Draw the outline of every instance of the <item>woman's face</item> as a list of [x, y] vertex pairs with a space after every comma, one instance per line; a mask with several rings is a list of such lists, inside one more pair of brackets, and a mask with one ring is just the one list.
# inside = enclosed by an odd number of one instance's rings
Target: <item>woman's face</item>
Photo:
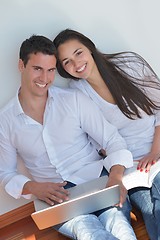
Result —
[[60, 62], [61, 62], [62, 66], [65, 70], [67, 72], [71, 75], [75, 77], [83, 79], [87, 79], [91, 78], [93, 73], [94, 73], [94, 69], [96, 69], [94, 60], [89, 49], [77, 40], [73, 39], [74, 40], [69, 40], [59, 46], [57, 50], [58, 50], [58, 54]]

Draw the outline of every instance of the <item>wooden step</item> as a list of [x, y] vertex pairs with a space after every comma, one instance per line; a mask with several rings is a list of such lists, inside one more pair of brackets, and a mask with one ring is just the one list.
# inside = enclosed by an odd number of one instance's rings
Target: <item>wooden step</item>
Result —
[[[0, 240], [66, 240], [70, 239], [62, 235], [56, 231], [52, 228], [48, 228], [44, 230], [39, 230], [38, 228], [32, 219], [30, 215], [34, 210], [34, 206], [32, 201], [31, 203], [25, 205], [19, 208], [0, 216]], [[131, 214], [131, 222], [135, 232], [138, 240], [149, 240], [143, 220], [141, 215], [140, 212], [135, 209], [134, 208]]]

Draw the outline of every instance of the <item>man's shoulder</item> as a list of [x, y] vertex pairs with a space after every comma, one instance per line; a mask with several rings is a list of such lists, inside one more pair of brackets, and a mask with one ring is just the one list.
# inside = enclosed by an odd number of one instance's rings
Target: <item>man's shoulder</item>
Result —
[[0, 109], [0, 114], [1, 118], [2, 116], [6, 116], [10, 114], [11, 114], [12, 110], [13, 111], [15, 104], [15, 98], [11, 98], [13, 99], [9, 100], [9, 102]]
[[79, 90], [78, 89], [74, 89], [67, 87], [64, 88], [60, 87], [54, 86], [50, 88], [50, 94], [54, 97], [56, 93], [57, 96], [72, 97], [76, 96], [77, 94], [81, 94]]
[[83, 105], [87, 104], [88, 101], [91, 101], [85, 94], [78, 89], [64, 88], [57, 87], [53, 87], [50, 92], [52, 97], [57, 99], [60, 104], [60, 101], [63, 105], [68, 106], [72, 106]]

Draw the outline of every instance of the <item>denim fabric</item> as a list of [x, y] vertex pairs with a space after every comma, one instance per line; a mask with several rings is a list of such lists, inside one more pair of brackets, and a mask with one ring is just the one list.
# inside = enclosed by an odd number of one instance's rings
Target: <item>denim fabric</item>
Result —
[[[98, 240], [96, 239], [105, 240], [114, 240], [118, 239], [123, 240], [135, 240], [137, 239], [132, 228], [130, 224], [130, 214], [131, 206], [128, 200], [129, 199], [127, 199], [122, 209], [116, 207], [112, 207], [104, 209], [101, 211], [96, 212], [91, 214], [81, 215], [74, 218], [62, 224], [60, 224], [53, 227], [64, 235], [67, 236], [72, 239], [83, 240]], [[65, 188], [76, 186], [72, 183], [68, 182], [67, 187]], [[103, 169], [101, 176], [106, 175], [107, 171]]]
[[61, 225], [58, 229], [56, 227], [56, 230], [69, 237], [72, 239], [85, 240], [98, 240], [96, 239], [107, 240], [117, 239], [124, 240], [135, 240], [137, 239], [133, 230], [130, 224], [127, 219], [119, 208], [113, 207], [114, 208], [110, 208], [97, 217], [96, 215], [92, 214], [81, 215]]
[[145, 223], [146, 229], [151, 240], [158, 240], [157, 231], [157, 226], [155, 217], [153, 211], [153, 207], [154, 205], [152, 197], [151, 189], [143, 187], [138, 187], [128, 191], [129, 196], [130, 198], [131, 204], [141, 211], [143, 218]]
[[153, 210], [157, 225], [157, 233], [158, 235], [157, 240], [160, 240], [160, 172], [159, 172], [154, 179], [153, 182], [152, 189], [151, 187], [152, 198], [154, 205]]
[[[137, 239], [131, 225], [130, 225], [125, 216], [120, 208], [113, 207], [103, 213], [98, 217], [100, 221], [105, 227], [106, 231], [110, 232], [114, 236], [119, 239], [122, 240], [133, 240]], [[127, 204], [126, 205], [127, 207]]]

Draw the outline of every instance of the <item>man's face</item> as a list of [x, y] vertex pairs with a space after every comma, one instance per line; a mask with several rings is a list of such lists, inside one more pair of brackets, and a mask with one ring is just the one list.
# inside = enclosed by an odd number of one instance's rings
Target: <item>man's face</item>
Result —
[[47, 91], [53, 82], [55, 76], [56, 64], [56, 57], [53, 55], [47, 55], [40, 53], [36, 53], [38, 54], [31, 54], [27, 63], [25, 67], [21, 58], [19, 61], [19, 69], [21, 73], [22, 78], [21, 79], [21, 90], [27, 94], [38, 97], [47, 95]]

